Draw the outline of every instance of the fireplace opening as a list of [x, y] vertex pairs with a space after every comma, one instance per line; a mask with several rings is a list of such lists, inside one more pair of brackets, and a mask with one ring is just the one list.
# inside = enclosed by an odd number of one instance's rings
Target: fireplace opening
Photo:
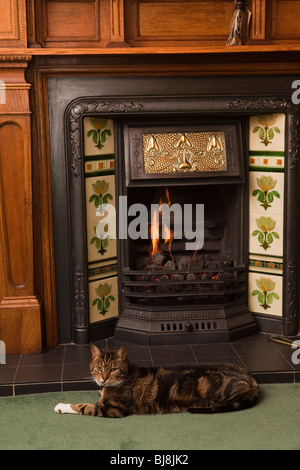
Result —
[[[200, 305], [205, 307], [235, 303], [245, 296], [246, 290], [245, 264], [241, 263], [238, 244], [239, 220], [235, 213], [240, 190], [233, 187], [220, 186], [188, 187], [181, 188], [177, 186], [163, 190], [134, 191], [131, 196], [133, 201], [144, 200], [149, 207], [149, 200], [153, 203], [160, 192], [159, 203], [170, 206], [169, 220], [163, 220], [161, 210], [157, 218], [155, 209], [149, 212], [147, 231], [152, 238], [145, 240], [140, 239], [134, 240], [128, 239], [129, 264], [124, 269], [124, 296], [127, 303], [139, 306], [159, 307]], [[192, 201], [194, 206], [192, 225], [192, 234], [196, 232], [199, 221], [195, 221], [196, 215], [195, 206], [204, 205], [204, 241], [194, 241], [195, 249], [187, 250], [185, 246], [192, 242], [185, 238], [183, 208]], [[176, 238], [175, 229], [180, 225], [179, 235], [183, 238]], [[204, 242], [199, 250], [198, 245]], [[154, 216], [151, 221], [152, 211]]]

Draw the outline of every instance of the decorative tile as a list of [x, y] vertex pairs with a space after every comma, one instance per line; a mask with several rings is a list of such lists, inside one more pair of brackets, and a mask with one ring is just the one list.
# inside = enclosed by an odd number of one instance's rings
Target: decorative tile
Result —
[[89, 263], [101, 260], [104, 260], [116, 257], [117, 253], [117, 240], [109, 237], [105, 237], [105, 228], [107, 224], [98, 219], [87, 220], [87, 240], [88, 262]]
[[283, 214], [284, 200], [284, 174], [281, 173], [250, 171], [249, 174], [249, 209], [250, 213], [260, 213], [268, 216], [271, 214]]
[[250, 213], [249, 218], [249, 252], [253, 253], [276, 256], [283, 256], [283, 216], [281, 215], [273, 214], [270, 216], [259, 213]]
[[255, 254], [249, 254], [249, 272], [253, 271], [262, 273], [277, 274], [282, 275], [283, 271], [283, 257], [278, 257], [266, 256]]
[[100, 204], [104, 204], [109, 203], [115, 207], [115, 175], [103, 175], [96, 177], [90, 177], [85, 179], [86, 197], [86, 216], [87, 220], [95, 219], [99, 217], [99, 221], [101, 218], [97, 213], [97, 209]]
[[91, 263], [89, 264], [88, 269], [88, 278], [89, 282], [98, 279], [112, 276], [117, 274], [118, 268], [117, 262], [117, 258], [112, 259], [99, 262]]
[[249, 272], [248, 279], [248, 287], [249, 291], [248, 302], [248, 307], [250, 311], [256, 313], [280, 316], [282, 315], [282, 276], [278, 276], [264, 273]]
[[87, 158], [85, 161], [85, 176], [87, 177], [96, 175], [109, 174], [114, 174], [115, 168], [115, 163], [114, 156], [106, 156], [101, 158], [100, 159], [98, 155], [96, 158]]
[[283, 172], [285, 164], [284, 152], [266, 152], [250, 151], [249, 162], [249, 170], [251, 171], [260, 170], [276, 172]]
[[281, 112], [276, 114], [270, 114], [254, 116], [250, 117], [249, 126], [249, 147], [250, 151], [284, 152], [285, 140], [285, 115]]
[[118, 285], [117, 276], [111, 277], [102, 279], [89, 283], [89, 309], [90, 323], [98, 322], [104, 320], [118, 316]]
[[109, 119], [102, 118], [96, 117], [85, 117], [83, 125], [84, 135], [84, 150], [85, 156], [102, 155], [108, 155], [114, 153], [114, 138], [113, 121]]

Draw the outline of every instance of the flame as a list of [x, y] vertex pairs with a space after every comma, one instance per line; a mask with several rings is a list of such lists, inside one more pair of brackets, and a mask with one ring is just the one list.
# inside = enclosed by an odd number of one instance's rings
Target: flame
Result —
[[[152, 256], [155, 252], [159, 251], [159, 244], [160, 240], [159, 235], [159, 217], [156, 208], [153, 213], [153, 217], [151, 225], [152, 250], [150, 253]], [[174, 238], [174, 232], [168, 228], [165, 223], [163, 228], [164, 240], [164, 245], [168, 244], [169, 250], [170, 255], [172, 256], [171, 249], [171, 245]], [[168, 188], [165, 188], [165, 192], [167, 200], [167, 205], [171, 206], [170, 198]], [[162, 198], [159, 202], [159, 208], [162, 203]], [[161, 212], [161, 210], [158, 211]]]
[[159, 220], [156, 208], [153, 213], [153, 217], [151, 225], [151, 232], [152, 246], [152, 250], [150, 254], [152, 255], [156, 252], [160, 250], [158, 250], [159, 238], [159, 224], [158, 220]]

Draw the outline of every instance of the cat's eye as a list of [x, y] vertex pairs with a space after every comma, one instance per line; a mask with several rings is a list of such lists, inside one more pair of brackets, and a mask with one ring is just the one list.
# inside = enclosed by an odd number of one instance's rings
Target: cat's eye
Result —
[[100, 367], [97, 367], [97, 370], [101, 372], [102, 371], [102, 367], [98, 366]]
[[117, 368], [111, 368], [112, 373], [113, 372], [117, 370]]

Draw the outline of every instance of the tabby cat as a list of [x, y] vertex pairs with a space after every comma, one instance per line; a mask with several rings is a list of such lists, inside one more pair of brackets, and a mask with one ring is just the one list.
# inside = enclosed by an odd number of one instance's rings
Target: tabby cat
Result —
[[189, 411], [195, 413], [203, 413], [239, 410], [253, 406], [258, 400], [258, 385], [248, 371], [236, 365], [218, 365], [167, 369], [162, 367], [154, 368], [140, 368], [130, 363], [127, 357], [127, 351], [124, 346], [113, 352], [105, 352], [92, 345], [91, 347], [92, 359], [90, 366], [91, 375], [100, 387], [99, 393], [100, 398], [97, 404], [58, 404], [54, 410], [59, 413], [70, 413], [119, 418], [134, 414], [157, 414]]

